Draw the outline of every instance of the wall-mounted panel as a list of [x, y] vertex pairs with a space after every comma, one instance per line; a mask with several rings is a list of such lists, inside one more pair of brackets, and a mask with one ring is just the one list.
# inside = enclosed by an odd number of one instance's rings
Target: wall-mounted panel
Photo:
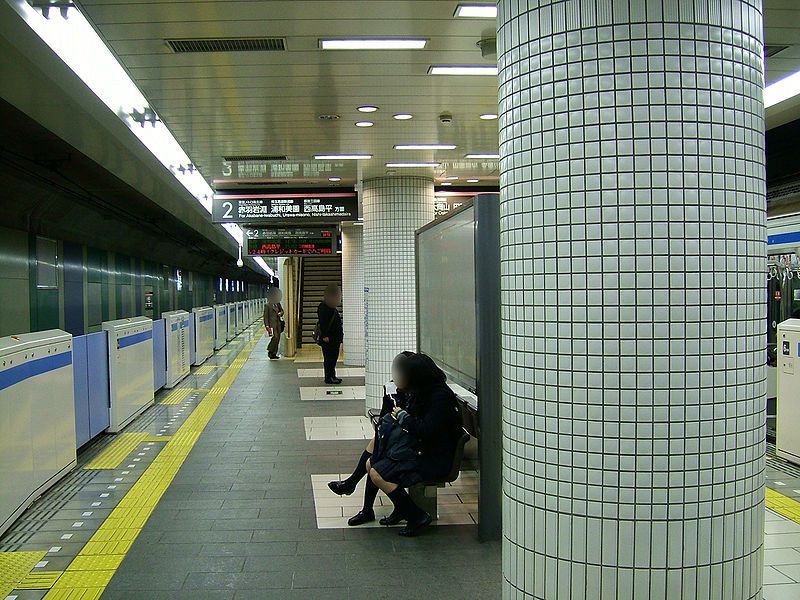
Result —
[[214, 350], [215, 322], [215, 310], [210, 307], [193, 308], [193, 314], [194, 326], [193, 330], [195, 351], [195, 356], [191, 364], [199, 365], [213, 355]]

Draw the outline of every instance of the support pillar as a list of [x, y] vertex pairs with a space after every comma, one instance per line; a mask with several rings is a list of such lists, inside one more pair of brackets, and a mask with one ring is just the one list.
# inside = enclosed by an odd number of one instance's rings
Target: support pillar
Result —
[[364, 294], [366, 329], [366, 408], [380, 408], [384, 384], [390, 377], [392, 360], [400, 351], [417, 349], [416, 330], [415, 230], [434, 219], [434, 198], [433, 179], [426, 177], [406, 176], [376, 178], [364, 181], [362, 194], [364, 223]]
[[365, 363], [364, 287], [363, 236], [363, 224], [342, 223], [342, 278], [344, 337], [344, 365], [362, 367]]
[[[765, 172], [764, 165], [762, 1], [758, 0], [499, 0], [498, 5], [498, 61], [500, 80], [502, 362], [504, 427], [503, 595], [505, 599], [592, 600], [761, 599], [764, 507]], [[712, 265], [726, 264], [723, 275]]]

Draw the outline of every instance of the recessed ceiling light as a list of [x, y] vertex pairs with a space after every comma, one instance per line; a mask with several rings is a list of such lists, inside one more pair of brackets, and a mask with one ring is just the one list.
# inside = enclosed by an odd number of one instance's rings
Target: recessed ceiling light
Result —
[[469, 183], [477, 183], [481, 180], [477, 179], [467, 179], [466, 182]]
[[448, 176], [443, 179], [451, 181], [457, 180], [460, 178], [457, 176]]
[[486, 114], [481, 114], [479, 118], [482, 120], [494, 120], [498, 118], [498, 115], [493, 113], [484, 113]]
[[354, 124], [358, 127], [371, 127], [375, 124], [371, 121], [359, 121]]
[[403, 50], [424, 49], [427, 43], [427, 39], [321, 39], [319, 42], [321, 48], [327, 50]]
[[497, 8], [495, 4], [459, 4], [455, 12], [455, 16], [461, 18], [483, 18], [487, 19], [492, 18], [496, 18], [497, 14]]
[[339, 177], [334, 176], [327, 178], [332, 182], [337, 182], [341, 181], [341, 178]]
[[443, 182], [439, 185], [444, 186], [452, 186], [452, 183], [450, 182]]
[[317, 160], [367, 160], [372, 158], [372, 155], [368, 154], [333, 154], [329, 155], [316, 155], [313, 157]]
[[393, 118], [397, 120], [409, 120], [413, 118], [413, 115], [408, 113], [399, 113], [393, 115]]
[[379, 107], [370, 105], [364, 105], [357, 107], [358, 112], [369, 113], [375, 112], [379, 110]]
[[435, 162], [410, 162], [406, 163], [386, 163], [385, 166], [392, 168], [410, 168], [417, 167], [421, 168], [428, 167], [434, 168], [440, 166], [441, 163]]
[[499, 159], [499, 154], [479, 153], [473, 154], [466, 154], [464, 158], [473, 159]]
[[401, 144], [393, 146], [395, 150], [451, 150], [456, 148], [456, 145], [448, 144]]
[[436, 65], [429, 68], [429, 74], [434, 75], [489, 75], [496, 76], [498, 72], [498, 68], [495, 66], [458, 66]]

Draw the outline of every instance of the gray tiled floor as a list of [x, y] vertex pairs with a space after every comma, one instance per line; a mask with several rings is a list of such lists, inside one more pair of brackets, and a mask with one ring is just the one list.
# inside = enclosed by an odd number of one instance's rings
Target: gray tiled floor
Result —
[[[316, 599], [336, 600], [370, 598], [500, 598], [500, 545], [477, 543], [475, 526], [440, 527], [417, 539], [404, 539], [387, 529], [317, 529], [311, 474], [347, 472], [363, 448], [364, 440], [307, 440], [303, 417], [342, 416], [363, 413], [363, 401], [336, 400], [300, 401], [297, 366], [289, 361], [265, 362], [257, 359], [265, 352], [265, 339], [258, 345], [106, 590], [103, 598], [115, 600], [140, 599]], [[385, 582], [388, 571], [392, 572], [390, 586]]]

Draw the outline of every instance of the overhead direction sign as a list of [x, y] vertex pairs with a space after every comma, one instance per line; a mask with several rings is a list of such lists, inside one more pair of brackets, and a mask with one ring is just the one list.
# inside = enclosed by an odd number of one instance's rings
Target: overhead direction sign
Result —
[[299, 256], [303, 255], [330, 256], [335, 254], [338, 237], [338, 227], [295, 227], [291, 228], [268, 226], [264, 227], [244, 227], [247, 256]]
[[355, 221], [358, 217], [358, 206], [357, 197], [354, 192], [339, 192], [302, 195], [294, 194], [217, 194], [213, 200], [212, 221], [216, 223], [237, 223], [255, 225], [271, 222], [320, 223], [331, 223], [343, 221]]

